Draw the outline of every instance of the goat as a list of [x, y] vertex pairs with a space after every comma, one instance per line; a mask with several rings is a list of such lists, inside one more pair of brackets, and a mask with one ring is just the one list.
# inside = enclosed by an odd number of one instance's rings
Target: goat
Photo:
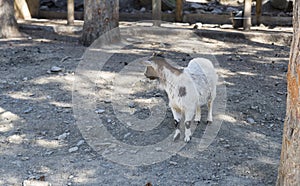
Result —
[[163, 56], [154, 54], [146, 62], [147, 66], [144, 75], [151, 80], [157, 79], [159, 82], [160, 88], [166, 91], [169, 101], [169, 107], [171, 108], [174, 119], [175, 127], [175, 133], [173, 139], [174, 141], [180, 138], [180, 131], [179, 126], [180, 122], [184, 117], [185, 131], [185, 135], [184, 142], [190, 142], [192, 133], [190, 127], [193, 120], [199, 123], [201, 119], [201, 106], [207, 104], [208, 110], [207, 122], [212, 122], [212, 107], [216, 94], [216, 88], [218, 77], [213, 65], [210, 60], [203, 58], [195, 58], [191, 60], [186, 68], [180, 68], [170, 65]]

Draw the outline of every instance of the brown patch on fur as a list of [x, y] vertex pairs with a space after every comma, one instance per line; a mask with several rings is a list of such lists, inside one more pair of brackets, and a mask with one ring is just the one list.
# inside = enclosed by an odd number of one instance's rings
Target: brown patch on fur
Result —
[[178, 95], [179, 97], [183, 97], [186, 96], [186, 87], [180, 87], [179, 90], [179, 94]]

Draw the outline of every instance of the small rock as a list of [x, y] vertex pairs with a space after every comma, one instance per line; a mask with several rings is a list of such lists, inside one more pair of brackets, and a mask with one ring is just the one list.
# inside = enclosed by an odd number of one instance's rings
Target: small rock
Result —
[[130, 150], [129, 152], [132, 154], [135, 154], [139, 151], [137, 150]]
[[229, 148], [231, 146], [229, 144], [225, 144], [224, 146], [225, 148]]
[[30, 107], [23, 111], [24, 114], [26, 114], [30, 113], [33, 109], [34, 108]]
[[49, 9], [48, 6], [43, 5], [45, 6], [40, 6], [40, 10], [48, 10]]
[[105, 110], [103, 109], [98, 109], [95, 111], [97, 114], [101, 114], [105, 112]]
[[124, 139], [130, 136], [131, 134], [129, 131], [128, 133], [124, 135]]
[[104, 103], [111, 103], [111, 100], [104, 100]]
[[64, 133], [58, 136], [57, 139], [60, 140], [65, 140], [70, 133], [68, 132], [66, 133]]
[[111, 119], [107, 119], [107, 123], [111, 123], [112, 120]]
[[174, 161], [173, 161], [168, 162], [172, 165], [177, 165], [178, 163]]
[[255, 122], [256, 121], [252, 118], [247, 118], [247, 122], [251, 124], [254, 124]]
[[156, 147], [155, 150], [159, 152], [163, 150], [162, 149], [161, 147]]
[[217, 14], [221, 14], [223, 11], [217, 8], [216, 8], [210, 13]]
[[26, 161], [30, 159], [29, 157], [22, 157], [21, 159], [22, 161]]
[[145, 6], [144, 8], [143, 6], [140, 10], [140, 12], [145, 12], [146, 10]]
[[56, 66], [52, 66], [50, 70], [52, 72], [61, 72], [62, 70], [62, 68]]
[[17, 134], [7, 137], [7, 141], [10, 143], [17, 144], [21, 144], [23, 142], [23, 138], [19, 135], [15, 135]]
[[225, 141], [225, 139], [221, 138], [218, 140], [221, 142]]
[[75, 176], [71, 175], [67, 178], [70, 179], [75, 178], [73, 177]]
[[68, 150], [70, 154], [71, 153], [78, 151], [79, 148], [77, 147], [73, 147]]
[[50, 155], [54, 153], [53, 151], [48, 151], [44, 154], [46, 155]]
[[250, 108], [253, 110], [257, 110], [258, 108], [258, 106], [251, 106]]
[[190, 7], [194, 9], [197, 9], [204, 8], [204, 6], [200, 4], [196, 3], [191, 3]]
[[284, 95], [284, 92], [278, 91], [277, 90], [277, 94], [282, 95]]
[[282, 99], [281, 98], [277, 98], [276, 101], [278, 102], [282, 102]]
[[28, 77], [25, 77], [21, 80], [26, 81], [28, 80]]
[[130, 102], [129, 104], [128, 102], [128, 106], [131, 108], [134, 108], [135, 107], [135, 103], [134, 102]]
[[76, 146], [80, 146], [86, 142], [83, 140], [81, 140], [77, 142]]

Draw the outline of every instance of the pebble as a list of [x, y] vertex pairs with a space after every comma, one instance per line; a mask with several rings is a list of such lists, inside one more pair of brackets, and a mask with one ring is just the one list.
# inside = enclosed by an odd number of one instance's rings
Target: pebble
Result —
[[173, 161], [168, 162], [172, 165], [177, 165], [178, 163], [174, 161]]
[[279, 91], [275, 92], [280, 95], [284, 95], [286, 93]]
[[111, 103], [111, 100], [104, 100], [104, 103]]
[[282, 102], [282, 99], [281, 98], [277, 98], [276, 101], [278, 102]]
[[140, 12], [145, 12], [146, 10], [145, 6], [144, 8], [143, 6], [140, 10]]
[[58, 72], [62, 71], [62, 68], [56, 66], [52, 66], [50, 70], [52, 72]]
[[97, 114], [101, 114], [105, 112], [105, 110], [103, 109], [98, 109], [95, 111]]
[[79, 148], [77, 147], [73, 147], [68, 150], [70, 154], [71, 153], [78, 151]]
[[30, 113], [33, 109], [34, 108], [30, 107], [23, 111], [24, 114], [26, 114]]
[[125, 133], [124, 138], [126, 138], [132, 134], [130, 132], [126, 134]]
[[129, 152], [132, 154], [135, 154], [139, 151], [137, 150], [130, 150]]
[[44, 154], [46, 155], [50, 155], [54, 153], [53, 151], [48, 151]]
[[29, 157], [22, 157], [21, 159], [22, 161], [26, 161], [29, 160]]
[[131, 108], [134, 108], [135, 107], [135, 103], [134, 102], [130, 102], [129, 104], [128, 102], [128, 106]]
[[229, 144], [225, 144], [224, 146], [225, 148], [229, 148], [231, 146]]
[[156, 147], [155, 150], [159, 152], [163, 150], [162, 149], [161, 147]]
[[191, 3], [190, 7], [194, 9], [197, 9], [204, 8], [204, 6], [200, 4], [196, 3]]
[[247, 118], [247, 122], [251, 124], [254, 124], [255, 122], [256, 121], [252, 118]]
[[68, 132], [66, 133], [64, 133], [58, 136], [57, 139], [60, 140], [65, 140], [70, 133]]
[[221, 138], [218, 140], [221, 142], [225, 141], [225, 139]]
[[253, 110], [257, 110], [258, 108], [258, 106], [251, 106], [250, 108]]
[[80, 146], [86, 142], [83, 140], [81, 140], [77, 142], [76, 146]]

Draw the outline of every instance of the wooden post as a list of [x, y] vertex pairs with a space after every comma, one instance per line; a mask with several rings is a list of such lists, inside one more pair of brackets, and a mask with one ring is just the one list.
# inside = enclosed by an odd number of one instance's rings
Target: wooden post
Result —
[[67, 6], [67, 10], [68, 14], [67, 12], [67, 17], [68, 25], [70, 25], [74, 24], [74, 0], [68, 0]]
[[251, 0], [244, 0], [244, 13], [243, 26], [244, 30], [250, 30], [251, 26]]
[[14, 1], [15, 11], [16, 17], [19, 18], [27, 20], [27, 19], [31, 19], [31, 15], [29, 9], [27, 5], [27, 2], [24, 0], [16, 0]]
[[152, 18], [154, 22], [154, 26], [160, 26], [161, 18], [161, 0], [152, 0]]
[[262, 8], [262, 0], [256, 0], [256, 25], [260, 25], [261, 23]]
[[176, 21], [181, 22], [183, 21], [183, 0], [176, 0]]

